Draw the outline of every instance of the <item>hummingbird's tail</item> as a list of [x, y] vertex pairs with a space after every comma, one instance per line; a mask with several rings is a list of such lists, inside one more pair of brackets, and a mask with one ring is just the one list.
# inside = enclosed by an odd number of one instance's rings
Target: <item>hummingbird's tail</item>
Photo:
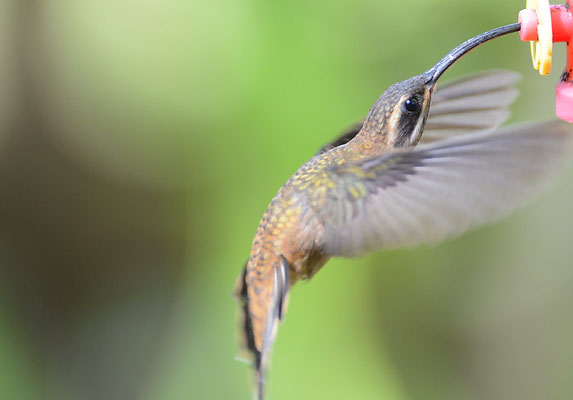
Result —
[[[271, 294], [266, 302], [266, 312], [262, 319], [257, 316], [257, 322], [253, 321], [252, 306], [253, 299], [249, 298], [248, 271], [247, 265], [243, 270], [236, 285], [235, 294], [239, 302], [239, 330], [241, 337], [242, 346], [248, 353], [249, 357], [252, 361], [255, 372], [255, 400], [264, 400], [265, 374], [270, 352], [274, 339], [278, 322], [282, 319], [286, 306], [286, 301], [290, 284], [289, 275], [290, 266], [284, 257], [276, 268], [272, 268], [272, 289], [268, 292], [262, 289], [261, 294]], [[257, 337], [261, 337], [262, 341], [257, 341]], [[255, 289], [254, 293], [258, 293]]]
[[252, 318], [249, 309], [249, 302], [248, 287], [246, 282], [247, 270], [246, 264], [238, 279], [235, 295], [239, 302], [239, 332], [243, 348], [247, 351], [249, 356], [252, 360], [255, 371], [256, 379], [256, 400], [264, 400], [264, 376], [261, 366], [261, 353], [256, 346]]
[[249, 302], [248, 287], [246, 282], [247, 268], [246, 264], [237, 280], [234, 296], [235, 295], [239, 303], [238, 317], [239, 323], [239, 331], [241, 347], [247, 351], [252, 359], [254, 366], [258, 369], [261, 362], [261, 354], [256, 346], [252, 318], [249, 309]]

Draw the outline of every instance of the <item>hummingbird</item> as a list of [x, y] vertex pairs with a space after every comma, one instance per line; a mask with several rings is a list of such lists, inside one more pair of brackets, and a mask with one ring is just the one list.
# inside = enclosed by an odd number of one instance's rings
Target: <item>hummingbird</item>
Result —
[[438, 80], [446, 70], [462, 56], [486, 41], [519, 30], [519, 23], [490, 30], [459, 45], [425, 73], [392, 85], [377, 99], [364, 120], [322, 149], [296, 171], [280, 189], [264, 213], [253, 240], [250, 256], [237, 281], [235, 294], [239, 301], [240, 327], [243, 343], [253, 362], [255, 373], [255, 399], [264, 400], [265, 374], [278, 324], [284, 318], [290, 289], [297, 281], [310, 279], [333, 257], [358, 257], [374, 251], [436, 243], [480, 225], [503, 217], [540, 191], [565, 153], [564, 149], [571, 136], [565, 123], [557, 122], [532, 123], [494, 129], [509, 117], [508, 107], [519, 94], [514, 86], [520, 78], [519, 74], [507, 71], [494, 71], [477, 74], [442, 85], [435, 91]]

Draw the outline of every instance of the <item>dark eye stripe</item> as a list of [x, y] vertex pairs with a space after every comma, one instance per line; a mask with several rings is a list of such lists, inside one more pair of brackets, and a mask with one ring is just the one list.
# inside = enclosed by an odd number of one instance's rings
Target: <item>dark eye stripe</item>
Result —
[[412, 96], [403, 101], [402, 110], [397, 126], [398, 133], [397, 136], [397, 144], [402, 145], [409, 140], [417, 124], [421, 110], [421, 100], [416, 96]]
[[398, 123], [398, 141], [401, 143], [409, 139], [413, 132], [415, 128], [418, 121], [419, 115], [414, 113], [412, 114], [403, 114], [400, 119]]

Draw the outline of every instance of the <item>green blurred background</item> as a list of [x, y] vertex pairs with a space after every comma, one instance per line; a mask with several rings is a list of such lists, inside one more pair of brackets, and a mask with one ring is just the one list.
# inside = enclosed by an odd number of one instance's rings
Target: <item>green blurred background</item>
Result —
[[[486, 30], [515, 21], [524, 2], [434, 0], [421, 2], [296, 0], [287, 2], [231, 0], [0, 0], [0, 399], [127, 400], [251, 399], [248, 366], [236, 360], [235, 304], [231, 296], [234, 282], [247, 257], [259, 218], [280, 185], [315, 151], [362, 115], [389, 84], [423, 72], [460, 42]], [[332, 260], [312, 282], [294, 287], [285, 324], [281, 326], [275, 348], [268, 392], [270, 399], [573, 399], [573, 262], [571, 196], [573, 192], [573, 173], [570, 168], [543, 197], [511, 218], [435, 247], [375, 254], [363, 260]], [[514, 69], [523, 72], [522, 95], [514, 107], [513, 122], [553, 118], [554, 85], [562, 69], [564, 48], [558, 45], [552, 77], [543, 79], [530, 67], [529, 46], [513, 35], [485, 45], [459, 61], [443, 79], [490, 68]]]

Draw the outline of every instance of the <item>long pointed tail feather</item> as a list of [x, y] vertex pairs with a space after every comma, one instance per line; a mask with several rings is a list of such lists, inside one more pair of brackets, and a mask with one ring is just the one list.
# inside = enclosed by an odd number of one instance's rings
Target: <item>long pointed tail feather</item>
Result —
[[[268, 366], [270, 353], [276, 334], [278, 322], [283, 319], [290, 285], [290, 267], [285, 258], [281, 257], [280, 262], [275, 264], [275, 268], [270, 269], [272, 281], [272, 290], [260, 292], [270, 294], [267, 303], [266, 312], [262, 335], [262, 343], [257, 344], [255, 329], [261, 329], [254, 323], [251, 312], [251, 299], [249, 295], [248, 278], [248, 269], [246, 265], [239, 278], [235, 292], [240, 304], [239, 310], [240, 318], [239, 329], [243, 347], [248, 353], [253, 362], [255, 377], [255, 400], [264, 400], [265, 378], [265, 373]], [[258, 293], [254, 289], [251, 293]]]
[[238, 317], [239, 321], [239, 328], [238, 332], [240, 337], [241, 348], [247, 351], [256, 369], [260, 368], [261, 360], [261, 353], [257, 348], [255, 342], [254, 332], [252, 319], [249, 310], [249, 300], [248, 289], [246, 281], [247, 270], [247, 266], [245, 265], [238, 279], [235, 291], [235, 296], [239, 303]]

